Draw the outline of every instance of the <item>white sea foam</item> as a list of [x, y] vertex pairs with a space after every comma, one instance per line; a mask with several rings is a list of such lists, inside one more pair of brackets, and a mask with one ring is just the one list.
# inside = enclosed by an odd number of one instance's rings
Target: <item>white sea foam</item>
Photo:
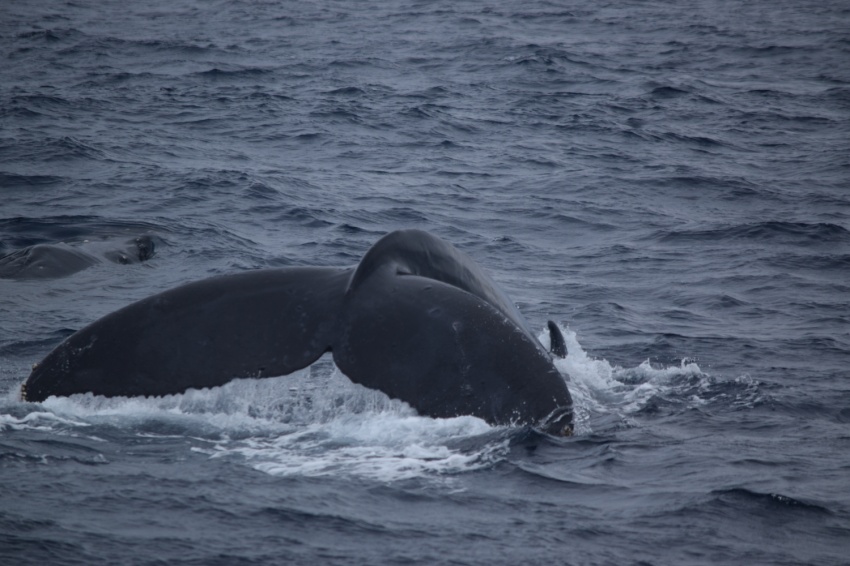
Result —
[[[340, 474], [390, 481], [425, 476], [439, 477], [488, 467], [507, 457], [509, 440], [485, 422], [473, 417], [438, 419], [419, 416], [409, 405], [351, 382], [326, 358], [309, 368], [281, 378], [236, 380], [221, 387], [156, 398], [108, 398], [90, 395], [46, 399], [39, 410], [15, 417], [20, 411], [0, 414], [0, 428], [66, 431], [94, 425], [113, 426], [144, 438], [181, 435], [197, 439], [194, 449], [215, 458], [238, 457], [257, 470], [280, 476], [316, 476]], [[577, 436], [592, 433], [592, 415], [615, 413], [627, 421], [654, 396], [667, 394], [680, 380], [703, 375], [695, 363], [683, 360], [679, 366], [655, 369], [648, 361], [628, 370], [611, 365], [608, 361], [591, 357], [581, 346], [574, 331], [562, 327], [569, 355], [555, 364], [567, 378], [575, 405]], [[691, 394], [694, 405], [703, 402], [698, 394]], [[540, 338], [546, 345], [549, 333], [541, 332]]]
[[20, 417], [10, 414], [5, 413], [0, 413], [0, 430], [42, 430], [47, 431], [54, 430], [61, 426], [67, 427], [88, 426], [86, 422], [78, 420], [66, 418], [49, 411], [36, 411], [24, 415]]
[[170, 437], [181, 434], [199, 440], [193, 449], [214, 458], [233, 457], [241, 458], [255, 469], [274, 475], [318, 476], [340, 474], [390, 481], [430, 475], [436, 477], [485, 467], [505, 456], [508, 441], [501, 437], [466, 443], [464, 448], [451, 447], [452, 443], [491, 433], [494, 429], [480, 419], [473, 417], [435, 419], [419, 416], [409, 405], [351, 382], [330, 362], [322, 362], [308, 369], [281, 378], [236, 380], [221, 387], [156, 398], [108, 398], [89, 394], [49, 398], [40, 405], [43, 409], [20, 418], [3, 412], [0, 426], [19, 429], [53, 430], [58, 433], [81, 426], [103, 425], [123, 428], [139, 438]]
[[433, 419], [411, 415], [401, 415], [391, 412], [373, 413], [343, 414], [327, 422], [310, 424], [297, 431], [272, 438], [252, 438], [236, 443], [224, 442], [215, 447], [214, 457], [239, 454], [255, 468], [273, 475], [292, 476], [350, 475], [385, 481], [401, 480], [426, 475], [446, 475], [488, 467], [506, 455], [508, 441], [482, 442], [467, 450], [449, 447], [453, 441], [489, 432], [490, 426], [475, 417], [461, 417], [449, 419]]
[[[559, 325], [567, 346], [568, 354], [565, 359], [556, 359], [555, 366], [568, 378], [568, 384], [574, 403], [576, 435], [583, 435], [592, 432], [590, 418], [592, 414], [618, 413], [626, 422], [632, 422], [630, 415], [642, 409], [651, 398], [674, 391], [682, 381], [698, 375], [703, 385], [707, 385], [708, 379], [695, 362], [685, 359], [677, 366], [658, 368], [652, 366], [647, 359], [635, 368], [625, 368], [611, 365], [607, 360], [592, 358], [582, 347], [575, 332], [566, 327]], [[546, 329], [537, 336], [547, 349], [549, 345], [549, 333]], [[697, 396], [692, 402], [696, 405], [704, 403], [703, 399]]]

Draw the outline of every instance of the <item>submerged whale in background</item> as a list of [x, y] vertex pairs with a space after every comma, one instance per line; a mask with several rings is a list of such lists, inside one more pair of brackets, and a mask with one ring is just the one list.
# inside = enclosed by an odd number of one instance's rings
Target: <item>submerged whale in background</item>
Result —
[[[280, 376], [302, 369], [330, 350], [339, 369], [351, 380], [411, 404], [420, 414], [433, 417], [476, 416], [492, 424], [530, 424], [552, 434], [567, 435], [572, 433], [572, 399], [550, 355], [529, 330], [521, 314], [494, 282], [467, 256], [431, 234], [416, 230], [392, 231], [375, 243], [354, 269], [298, 267], [252, 271], [198, 281], [146, 298], [104, 317], [69, 337], [36, 366], [22, 387], [23, 400], [40, 402], [49, 396], [91, 392], [107, 396], [165, 395], [184, 392], [188, 389], [219, 386], [235, 378]], [[563, 337], [554, 323], [548, 323], [554, 354], [566, 356]]]
[[129, 264], [143, 262], [153, 257], [155, 250], [155, 242], [151, 236], [144, 235], [117, 244], [113, 242], [87, 242], [83, 245], [71, 246], [65, 243], [53, 244], [36, 244], [0, 256], [0, 279], [36, 279], [57, 278], [67, 276], [101, 262], [102, 258], [118, 264]]

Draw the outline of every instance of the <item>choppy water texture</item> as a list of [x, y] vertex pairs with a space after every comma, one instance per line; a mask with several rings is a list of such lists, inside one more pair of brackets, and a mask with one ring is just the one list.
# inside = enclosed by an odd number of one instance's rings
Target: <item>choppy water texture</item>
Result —
[[[96, 259], [65, 278], [0, 279], [0, 562], [12, 564], [720, 564], [847, 564], [850, 550], [850, 10], [845, 2], [672, 2], [291, 2], [170, 0], [130, 2], [3, 2], [0, 6], [0, 255], [60, 241]], [[16, 392], [31, 366], [72, 331], [133, 300], [212, 274], [281, 265], [352, 265], [382, 233], [401, 226], [427, 229], [454, 243], [490, 271], [537, 329], [552, 317], [565, 328], [571, 355], [562, 364], [578, 406], [578, 435], [556, 440], [525, 429], [493, 428], [474, 418], [428, 419], [379, 394], [354, 386], [326, 360], [291, 377], [241, 382], [163, 399], [52, 398], [41, 404], [20, 403]], [[108, 251], [144, 234], [157, 243], [155, 256], [144, 262], [101, 261]]]

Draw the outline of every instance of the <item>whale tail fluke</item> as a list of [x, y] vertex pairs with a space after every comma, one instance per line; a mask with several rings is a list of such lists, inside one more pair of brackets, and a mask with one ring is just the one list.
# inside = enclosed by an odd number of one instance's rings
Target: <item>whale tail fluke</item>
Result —
[[423, 415], [444, 418], [471, 414], [495, 425], [535, 424], [554, 434], [568, 434], [572, 420], [572, 401], [564, 379], [551, 358], [567, 356], [564, 338], [556, 324], [550, 321], [551, 355], [543, 348], [509, 298], [470, 258], [434, 236], [416, 229], [390, 233], [372, 246], [355, 269], [296, 267], [253, 271], [201, 280], [143, 299], [98, 320], [69, 337], [36, 366], [20, 391], [24, 401], [39, 402], [49, 397], [88, 393], [106, 396], [160, 396], [223, 385], [233, 379], [282, 376], [306, 367], [330, 351], [338, 368], [353, 381], [406, 402]]

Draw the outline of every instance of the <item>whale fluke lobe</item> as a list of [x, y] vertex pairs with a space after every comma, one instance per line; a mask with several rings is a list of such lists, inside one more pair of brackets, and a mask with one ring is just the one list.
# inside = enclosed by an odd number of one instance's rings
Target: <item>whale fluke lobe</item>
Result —
[[564, 337], [556, 323], [550, 320], [546, 322], [550, 336], [550, 350], [552, 354], [560, 358], [566, 358], [568, 353]]
[[104, 317], [72, 335], [36, 366], [25, 385], [25, 400], [41, 401], [52, 395], [68, 395], [87, 392], [107, 396], [157, 396], [180, 393], [192, 388], [214, 387], [239, 377], [267, 377], [288, 374], [308, 366], [329, 350], [338, 326], [337, 319], [350, 271], [327, 268], [289, 268], [272, 270], [260, 270], [216, 277], [188, 284], [139, 301]]
[[[24, 400], [38, 402], [50, 396], [90, 392], [106, 396], [168, 395], [191, 389], [219, 386], [235, 378], [281, 376], [306, 367], [330, 351], [338, 368], [351, 380], [408, 403], [422, 415], [440, 418], [471, 414], [495, 425], [530, 424], [553, 434], [568, 434], [572, 424], [572, 400], [563, 378], [512, 302], [471, 258], [431, 234], [416, 230], [391, 232], [373, 245], [354, 269], [300, 267], [249, 271], [190, 283], [131, 304], [96, 321], [69, 337], [35, 367], [20, 391]], [[564, 340], [556, 326], [549, 321], [553, 355], [566, 356]]]

